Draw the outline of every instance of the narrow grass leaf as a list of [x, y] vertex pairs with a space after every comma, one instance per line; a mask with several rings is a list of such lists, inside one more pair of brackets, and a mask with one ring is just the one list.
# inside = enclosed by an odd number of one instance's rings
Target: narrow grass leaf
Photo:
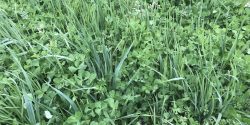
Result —
[[76, 105], [73, 101], [72, 99], [71, 99], [66, 95], [59, 90], [53, 87], [48, 83], [45, 83], [52, 88], [58, 95], [67, 100], [72, 107], [74, 111], [75, 112], [79, 111], [78, 107]]
[[25, 106], [27, 110], [28, 116], [28, 118], [31, 124], [34, 125], [36, 124], [36, 119], [34, 111], [31, 96], [30, 98], [26, 92], [24, 92], [24, 93], [23, 97], [24, 95]]

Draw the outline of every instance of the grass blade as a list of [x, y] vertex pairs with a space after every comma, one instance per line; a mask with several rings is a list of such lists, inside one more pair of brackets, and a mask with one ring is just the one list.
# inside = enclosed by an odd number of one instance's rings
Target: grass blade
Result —
[[112, 84], [114, 85], [116, 80], [117, 80], [118, 77], [123, 64], [129, 53], [133, 45], [133, 43], [132, 43], [129, 48], [128, 48], [126, 52], [123, 56], [119, 63], [116, 67], [115, 70]]
[[77, 106], [73, 101], [72, 99], [71, 99], [66, 95], [59, 90], [53, 87], [47, 82], [46, 84], [52, 88], [58, 95], [69, 102], [69, 103], [72, 107], [74, 111], [75, 112], [79, 111], [78, 107]]
[[33, 107], [32, 101], [32, 97], [28, 96], [28, 95], [24, 90], [24, 94], [25, 106], [27, 110], [28, 114], [28, 118], [31, 124], [34, 125], [36, 124], [36, 119]]

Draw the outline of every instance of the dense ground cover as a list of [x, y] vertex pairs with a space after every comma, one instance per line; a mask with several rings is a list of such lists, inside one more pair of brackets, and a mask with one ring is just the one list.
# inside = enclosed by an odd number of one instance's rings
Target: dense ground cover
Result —
[[243, 0], [130, 0], [0, 0], [0, 111], [0, 124], [11, 124], [15, 125], [34, 124], [44, 125], [49, 124], [80, 125], [84, 124], [99, 125], [119, 124], [124, 125], [197, 125], [201, 124], [242, 125], [250, 124], [250, 8], [244, 6], [247, 1]]

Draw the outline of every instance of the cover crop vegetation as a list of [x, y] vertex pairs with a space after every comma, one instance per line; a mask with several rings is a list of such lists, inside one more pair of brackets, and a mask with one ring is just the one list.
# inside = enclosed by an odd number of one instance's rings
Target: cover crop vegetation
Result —
[[194, 125], [212, 124], [219, 125], [250, 125], [250, 10], [246, 0], [0, 0], [0, 124], [25, 125], [25, 124], [38, 125], [88, 125]]

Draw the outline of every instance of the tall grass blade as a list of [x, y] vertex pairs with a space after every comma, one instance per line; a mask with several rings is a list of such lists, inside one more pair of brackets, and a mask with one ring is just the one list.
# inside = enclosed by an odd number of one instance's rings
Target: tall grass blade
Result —
[[35, 113], [33, 108], [32, 99], [31, 98], [33, 97], [29, 97], [25, 91], [23, 89], [24, 93], [23, 91], [24, 95], [23, 95], [25, 102], [25, 106], [27, 110], [28, 116], [28, 118], [31, 124], [34, 125], [36, 124], [36, 120]]
[[48, 83], [50, 82], [46, 82], [46, 84], [52, 88], [59, 96], [68, 101], [70, 105], [71, 105], [74, 111], [74, 112], [78, 112], [79, 110], [77, 106], [72, 99], [71, 99], [66, 95], [59, 90], [53, 87]]
[[122, 57], [120, 61], [116, 67], [115, 70], [112, 84], [114, 85], [118, 77], [123, 64], [129, 53], [133, 45], [133, 42], [127, 50]]

